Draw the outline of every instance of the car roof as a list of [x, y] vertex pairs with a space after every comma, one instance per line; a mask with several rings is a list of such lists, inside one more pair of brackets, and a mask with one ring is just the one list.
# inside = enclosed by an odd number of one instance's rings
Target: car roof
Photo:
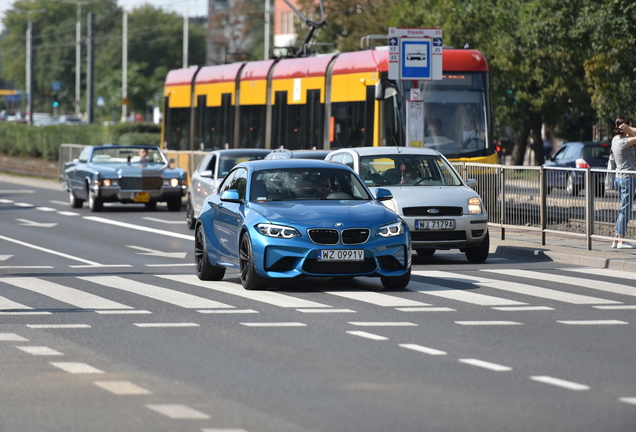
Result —
[[256, 171], [270, 169], [308, 168], [310, 169], [321, 168], [330, 168], [351, 170], [348, 166], [335, 162], [322, 160], [298, 158], [299, 159], [274, 159], [253, 161], [249, 161], [241, 163], [235, 166], [244, 166], [252, 170]]
[[251, 154], [268, 154], [272, 151], [268, 149], [248, 148], [241, 148], [239, 149], [223, 149], [213, 150], [210, 152], [217, 153], [220, 155], [230, 155], [250, 153]]
[[377, 147], [362, 147], [350, 148], [334, 150], [333, 152], [340, 151], [352, 151], [361, 156], [384, 155], [414, 154], [421, 155], [442, 155], [437, 151], [429, 148], [409, 147], [381, 146]]
[[154, 149], [158, 149], [159, 147], [157, 146], [140, 144], [128, 145], [123, 145], [113, 144], [107, 143], [109, 144], [105, 144], [93, 146], [93, 149], [112, 148], [141, 148]]

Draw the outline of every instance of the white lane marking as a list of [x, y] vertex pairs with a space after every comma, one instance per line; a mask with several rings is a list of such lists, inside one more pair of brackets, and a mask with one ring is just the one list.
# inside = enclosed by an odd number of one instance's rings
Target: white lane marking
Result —
[[155, 256], [165, 258], [185, 259], [187, 252], [164, 252], [160, 251], [133, 245], [127, 245], [126, 247], [139, 250], [144, 252], [138, 252], [136, 253], [142, 255]]
[[171, 221], [163, 219], [156, 218], [150, 217], [143, 217], [142, 219], [163, 224], [172, 224], [174, 225], [178, 224], [180, 225], [184, 223], [183, 221]]
[[14, 333], [0, 333], [0, 341], [16, 341], [25, 342], [30, 340], [28, 339], [27, 339]]
[[145, 266], [150, 267], [193, 267], [197, 264], [193, 263], [174, 263], [172, 264], [145, 264]]
[[628, 281], [633, 281], [636, 276], [634, 272], [630, 271], [625, 271], [608, 269], [594, 268], [558, 268], [557, 270], [573, 272], [587, 274], [603, 276], [630, 280]]
[[19, 218], [15, 220], [17, 221], [23, 226], [37, 227], [44, 228], [50, 228], [54, 227], [58, 225], [58, 223], [45, 223], [37, 222], [25, 219], [24, 219]]
[[18, 244], [27, 247], [51, 254], [63, 257], [72, 260], [95, 266], [99, 266], [101, 264], [88, 260], [87, 260], [49, 249], [41, 247], [14, 239], [0, 235], [0, 240], [3, 240]]
[[51, 362], [50, 364], [72, 374], [100, 374], [105, 372], [85, 363], [75, 362]]
[[152, 393], [148, 390], [136, 385], [129, 381], [96, 381], [92, 383], [114, 394], [119, 395], [139, 395], [150, 394]]
[[224, 282], [200, 281], [196, 275], [185, 274], [183, 275], [155, 275], [158, 277], [178, 282], [214, 290], [248, 299], [286, 308], [308, 308], [312, 307], [319, 308], [330, 308], [331, 306], [311, 301], [301, 299], [271, 291], [246, 291], [240, 284]]
[[202, 431], [200, 432], [248, 432], [248, 431], [244, 429], [229, 428], [204, 428], [200, 430]]
[[346, 333], [356, 336], [357, 336], [373, 340], [380, 341], [388, 340], [388, 338], [383, 336], [378, 335], [362, 331], [347, 331]]
[[49, 200], [51, 201], [48, 201], [52, 204], [63, 205], [69, 205], [69, 201]]
[[75, 212], [67, 211], [59, 211], [58, 213], [59, 215], [68, 216], [79, 216], [80, 214]]
[[0, 255], [0, 261], [5, 261], [10, 258], [14, 256], [12, 255]]
[[636, 291], [632, 285], [625, 285], [614, 283], [560, 275], [550, 273], [546, 273], [522, 270], [481, 270], [483, 271], [513, 276], [517, 277], [551, 282], [559, 284], [567, 284], [579, 287], [583, 287], [600, 291], [631, 296], [636, 296]]
[[8, 310], [23, 309], [27, 310], [32, 309], [32, 308], [12, 301], [4, 297], [0, 297], [0, 309], [3, 310]]
[[305, 313], [356, 313], [356, 311], [349, 309], [317, 309], [314, 308], [310, 309], [297, 309], [297, 311]]
[[414, 273], [421, 276], [433, 277], [485, 287], [535, 297], [563, 302], [573, 304], [619, 304], [621, 302], [565, 292], [526, 284], [507, 281], [503, 281], [477, 276], [460, 275], [452, 272], [436, 271], [418, 271]]
[[548, 376], [532, 376], [529, 378], [535, 381], [560, 387], [571, 390], [578, 391], [589, 390], [590, 388], [589, 386]]
[[184, 405], [174, 404], [163, 404], [161, 405], [146, 405], [146, 407], [154, 411], [164, 415], [172, 419], [188, 419], [197, 420], [210, 419], [210, 416], [202, 412]]
[[550, 307], [544, 306], [513, 306], [509, 307], [495, 307], [491, 308], [493, 309], [501, 311], [540, 311], [553, 310], [555, 309]]
[[96, 222], [118, 226], [125, 228], [137, 230], [172, 237], [194, 241], [194, 235], [186, 235], [163, 230], [161, 230], [140, 225], [131, 224], [94, 216], [84, 216], [84, 219]]
[[95, 313], [102, 314], [151, 314], [152, 312], [145, 310], [99, 310]]
[[59, 356], [63, 355], [63, 353], [59, 352], [48, 347], [42, 346], [17, 346], [17, 348], [23, 351], [33, 355]]
[[593, 308], [608, 310], [631, 310], [636, 309], [636, 305], [613, 305], [611, 306], [593, 306]]
[[372, 304], [385, 307], [399, 307], [432, 306], [429, 304], [412, 300], [405, 299], [385, 294], [370, 291], [360, 290], [352, 290], [348, 291], [323, 291], [324, 293], [345, 298]]
[[49, 269], [54, 268], [53, 266], [0, 266], [0, 269]]
[[68, 267], [73, 268], [115, 268], [128, 267], [132, 267], [132, 265], [126, 264], [118, 264], [108, 265], [98, 264], [96, 265], [71, 265]]
[[513, 368], [506, 366], [497, 364], [481, 360], [475, 359], [466, 358], [464, 359], [458, 359], [458, 361], [467, 364], [474, 366], [479, 367], [498, 372], [509, 371]]
[[558, 320], [557, 322], [562, 324], [573, 325], [627, 325], [628, 322], [616, 320]]
[[624, 398], [619, 398], [619, 401], [630, 404], [632, 404], [636, 405], [636, 397], [622, 397]]
[[396, 308], [396, 310], [404, 312], [444, 312], [455, 311], [457, 310], [451, 308], [445, 307], [414, 307], [412, 308]]
[[459, 325], [474, 326], [483, 326], [508, 325], [523, 325], [522, 323], [511, 321], [455, 321], [455, 323]]
[[378, 327], [380, 326], [384, 327], [399, 326], [415, 326], [419, 325], [414, 323], [408, 322], [349, 322], [350, 325], [359, 326], [374, 326]]
[[131, 307], [76, 289], [41, 279], [32, 277], [10, 277], [6, 278], [0, 278], [0, 282], [6, 283], [17, 287], [38, 293], [55, 299], [62, 302], [73, 305], [80, 308], [93, 309], [131, 309]]
[[14, 205], [18, 207], [30, 208], [35, 206], [34, 205], [29, 203], [19, 202], [21, 203], [15, 203]]
[[91, 326], [86, 324], [27, 324], [26, 326], [33, 329], [76, 329], [91, 328]]
[[242, 314], [259, 313], [258, 311], [250, 309], [224, 309], [220, 310], [197, 310], [197, 312], [205, 314]]
[[0, 199], [0, 203], [5, 204], [10, 204], [14, 202], [13, 200], [4, 199]]
[[432, 284], [411, 281], [405, 289], [425, 294], [468, 303], [483, 306], [525, 305], [526, 303], [487, 295], [476, 293], [469, 290], [456, 289]]
[[447, 353], [443, 351], [415, 344], [399, 344], [399, 346], [408, 349], [423, 353], [430, 355], [446, 355]]
[[192, 327], [199, 327], [199, 324], [193, 323], [132, 323], [136, 326], [142, 328], [171, 328]]
[[[5, 190], [0, 190], [0, 193], [5, 194], [30, 194], [35, 193], [35, 190], [25, 190], [27, 189], [21, 190], [15, 190], [7, 189]], [[0, 202], [5, 203], [11, 203], [14, 201], [4, 199], [0, 201]]]
[[58, 209], [47, 207], [36, 207], [36, 210], [42, 211], [44, 212], [48, 212], [55, 211]]
[[91, 277], [79, 277], [79, 279], [95, 283], [100, 285], [125, 291], [168, 303], [185, 308], [233, 308], [233, 306], [205, 298], [193, 295], [170, 289], [160, 287], [131, 280], [116, 276], [93, 276]]
[[43, 311], [23, 311], [21, 312], [0, 312], [0, 315], [49, 315], [53, 314], [51, 312]]
[[249, 327], [305, 327], [306, 324], [298, 322], [263, 322], [259, 323], [253, 322], [242, 322], [241, 325]]

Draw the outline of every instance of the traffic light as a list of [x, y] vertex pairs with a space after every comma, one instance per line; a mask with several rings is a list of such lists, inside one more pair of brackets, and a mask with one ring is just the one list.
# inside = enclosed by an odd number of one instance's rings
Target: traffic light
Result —
[[53, 97], [53, 101], [52, 105], [54, 108], [58, 108], [60, 104], [59, 105], [58, 96], [56, 93]]

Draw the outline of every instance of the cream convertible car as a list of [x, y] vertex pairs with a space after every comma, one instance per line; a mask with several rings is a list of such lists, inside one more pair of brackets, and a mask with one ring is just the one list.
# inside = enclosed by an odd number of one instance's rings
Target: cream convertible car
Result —
[[489, 237], [486, 212], [480, 196], [469, 185], [477, 185], [475, 180], [463, 181], [445, 157], [435, 150], [423, 148], [399, 147], [363, 147], [341, 149], [331, 152], [325, 159], [346, 164], [359, 174], [368, 188], [382, 187], [391, 191], [394, 199], [382, 202], [403, 218], [410, 228], [412, 237], [412, 247], [420, 256], [432, 256], [437, 249], [458, 249], [464, 253], [470, 262], [480, 263], [486, 261], [489, 251]]

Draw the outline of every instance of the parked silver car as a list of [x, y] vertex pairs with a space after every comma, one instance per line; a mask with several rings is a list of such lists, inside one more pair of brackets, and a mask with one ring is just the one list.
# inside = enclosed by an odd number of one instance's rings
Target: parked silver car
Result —
[[186, 202], [186, 222], [189, 229], [194, 229], [198, 215], [203, 203], [208, 196], [212, 195], [222, 180], [236, 164], [247, 161], [264, 159], [271, 151], [267, 149], [253, 149], [246, 148], [242, 149], [234, 149], [214, 150], [207, 154], [201, 161], [196, 169], [191, 175], [190, 186], [187, 193]]
[[325, 159], [346, 164], [359, 174], [370, 189], [377, 187], [385, 188], [391, 191], [393, 199], [382, 203], [393, 210], [407, 222], [412, 236], [412, 248], [421, 256], [432, 256], [437, 249], [447, 250], [458, 249], [464, 253], [470, 262], [483, 262], [487, 259], [489, 251], [489, 237], [486, 210], [479, 195], [469, 186], [476, 186], [476, 180], [469, 180], [465, 183], [445, 157], [435, 150], [424, 148], [390, 147], [363, 147], [341, 149], [331, 152]]

